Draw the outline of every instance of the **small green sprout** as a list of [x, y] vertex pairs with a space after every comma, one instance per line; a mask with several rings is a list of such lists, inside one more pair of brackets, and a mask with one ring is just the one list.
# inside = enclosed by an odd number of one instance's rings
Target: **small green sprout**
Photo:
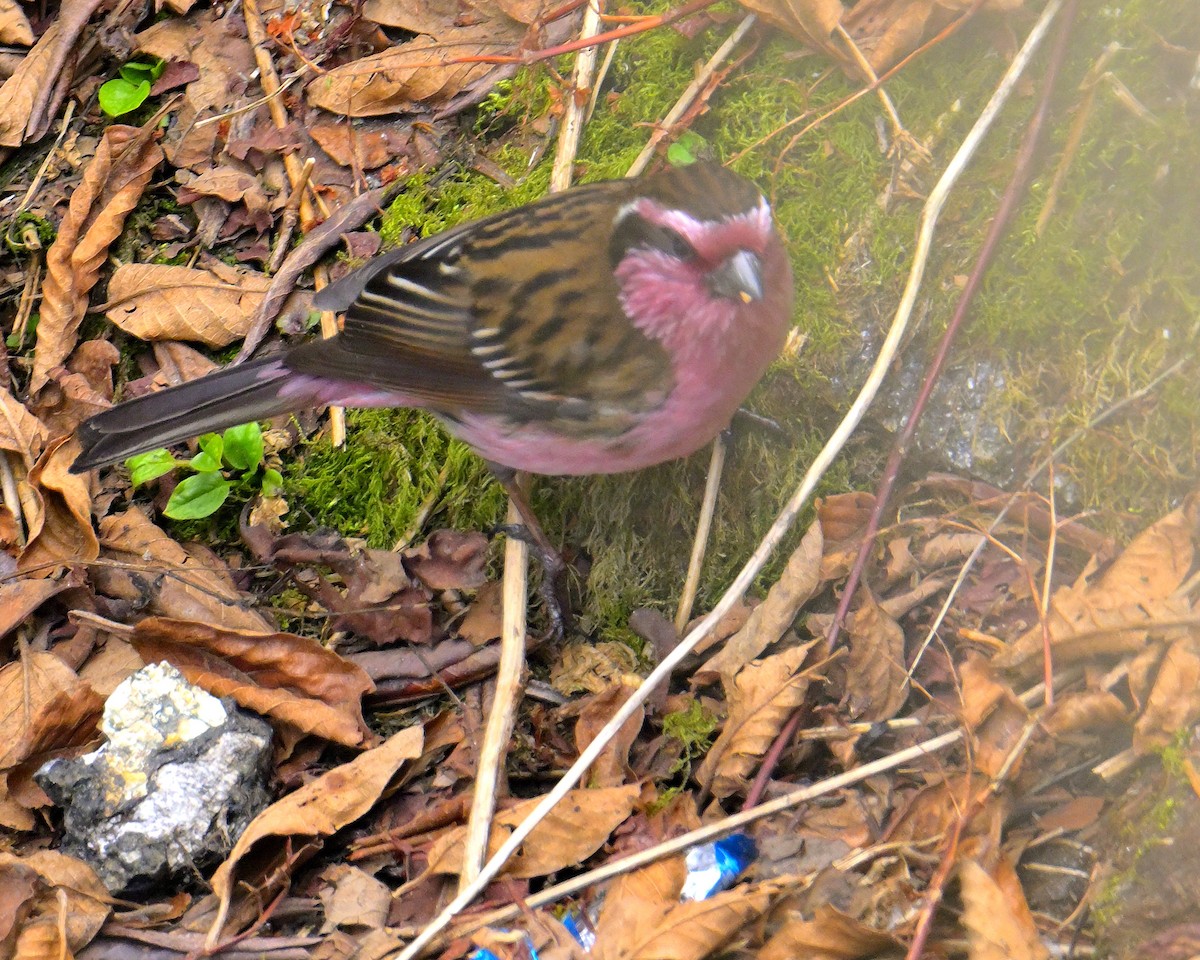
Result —
[[119, 68], [118, 76], [102, 84], [98, 92], [99, 104], [104, 113], [112, 117], [118, 117], [132, 112], [142, 105], [149, 96], [153, 83], [161, 76], [165, 69], [165, 61], [153, 57], [150, 61], [133, 60]]
[[263, 465], [264, 449], [261, 429], [256, 422], [227, 429], [222, 435], [210, 433], [198, 438], [199, 452], [188, 460], [178, 459], [162, 448], [133, 456], [125, 461], [134, 487], [150, 482], [178, 468], [191, 469], [194, 473], [180, 481], [173, 491], [163, 512], [173, 520], [193, 520], [209, 517], [217, 511], [235, 489], [260, 492], [265, 496], [277, 496], [282, 488], [282, 477], [279, 472]]

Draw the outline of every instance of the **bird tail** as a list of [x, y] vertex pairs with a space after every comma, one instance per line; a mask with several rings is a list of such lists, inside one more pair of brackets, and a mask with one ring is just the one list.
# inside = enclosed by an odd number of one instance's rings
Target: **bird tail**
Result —
[[75, 473], [121, 461], [136, 454], [243, 423], [264, 419], [304, 407], [304, 396], [284, 395], [282, 388], [292, 375], [278, 358], [268, 358], [228, 368], [184, 384], [122, 403], [87, 420], [77, 431], [83, 450], [70, 469]]

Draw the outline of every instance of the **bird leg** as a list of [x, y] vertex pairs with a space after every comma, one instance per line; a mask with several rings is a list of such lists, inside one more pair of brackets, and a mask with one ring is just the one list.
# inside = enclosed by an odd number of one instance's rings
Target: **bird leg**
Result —
[[522, 522], [516, 530], [511, 526], [497, 528], [509, 535], [515, 535], [524, 541], [536, 552], [543, 569], [543, 577], [540, 590], [550, 622], [550, 633], [552, 638], [561, 638], [572, 624], [564, 580], [566, 565], [560, 552], [551, 544], [516, 477], [516, 470], [488, 461], [488, 467], [506, 492]]

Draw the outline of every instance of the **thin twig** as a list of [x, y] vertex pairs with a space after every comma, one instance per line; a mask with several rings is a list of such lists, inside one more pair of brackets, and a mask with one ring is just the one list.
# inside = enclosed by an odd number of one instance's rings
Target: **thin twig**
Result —
[[647, 143], [636, 158], [626, 176], [631, 177], [640, 175], [647, 165], [661, 141], [686, 112], [718, 69], [727, 59], [756, 22], [756, 17], [752, 14], [743, 18], [736, 28], [703, 66], [672, 108], [657, 126]]
[[299, 180], [292, 188], [288, 201], [285, 207], [276, 241], [276, 245], [267, 268], [268, 274], [274, 274], [279, 268], [288, 252], [292, 236], [298, 223], [302, 199], [309, 183], [316, 160], [310, 156], [303, 162]]
[[706, 484], [686, 575], [675, 618], [675, 630], [682, 635], [691, 616], [698, 589], [702, 567], [711, 531], [728, 445], [723, 433], [713, 441], [710, 461], [706, 477]]

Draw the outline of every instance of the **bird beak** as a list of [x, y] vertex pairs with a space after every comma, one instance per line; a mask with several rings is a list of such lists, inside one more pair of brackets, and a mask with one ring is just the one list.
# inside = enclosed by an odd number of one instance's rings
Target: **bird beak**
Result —
[[746, 304], [762, 299], [761, 262], [755, 254], [742, 249], [727, 259], [710, 274], [709, 286], [716, 295], [728, 299], [736, 299]]

